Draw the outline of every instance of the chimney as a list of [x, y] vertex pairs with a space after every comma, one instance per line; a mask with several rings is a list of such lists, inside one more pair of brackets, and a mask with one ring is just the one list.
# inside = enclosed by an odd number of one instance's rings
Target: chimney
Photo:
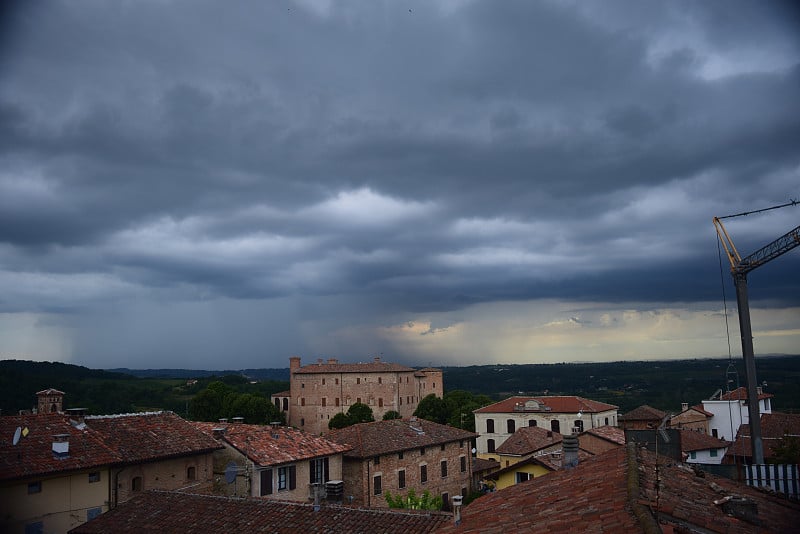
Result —
[[762, 396], [763, 390], [761, 386], [757, 386], [756, 388], [757, 390], [757, 394]]
[[212, 434], [214, 438], [218, 440], [223, 438], [226, 429], [223, 427], [216, 427], [212, 429]]
[[461, 495], [454, 495], [452, 498], [452, 502], [454, 513], [454, 521], [456, 525], [460, 525], [461, 519], [461, 510], [463, 498]]
[[87, 410], [86, 408], [71, 408], [66, 410], [69, 417], [70, 423], [74, 427], [82, 429], [83, 427]]
[[60, 459], [69, 458], [69, 434], [57, 434], [53, 435], [52, 450], [54, 457]]
[[577, 466], [579, 461], [578, 456], [578, 451], [579, 445], [578, 438], [576, 434], [562, 436], [562, 447], [564, 455], [562, 466], [566, 469], [569, 469]]
[[232, 418], [232, 423], [235, 424], [242, 424], [244, 421], [244, 417], [238, 416]]
[[682, 402], [681, 405], [681, 410], [682, 412], [688, 410], [688, 403], [686, 402]]
[[298, 356], [294, 356], [290, 357], [290, 374], [291, 374], [295, 371], [301, 367], [301, 358]]
[[323, 358], [317, 358], [317, 364], [321, 365], [322, 363], [323, 365]]
[[381, 362], [381, 358], [380, 356], [376, 356], [375, 358], [374, 356], [374, 363], [379, 363]]
[[329, 358], [327, 362], [329, 364], [337, 364], [338, 362], [339, 361], [335, 358]]
[[226, 418], [219, 418], [219, 423], [225, 424], [228, 423], [228, 419]]

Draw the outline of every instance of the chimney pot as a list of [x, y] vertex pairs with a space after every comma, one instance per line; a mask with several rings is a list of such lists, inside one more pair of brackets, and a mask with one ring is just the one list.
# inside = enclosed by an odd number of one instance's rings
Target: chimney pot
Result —
[[685, 411], [688, 410], [688, 404], [687, 402], [683, 402], [682, 404], [681, 402], [681, 411]]
[[235, 424], [240, 424], [244, 422], [244, 418], [240, 416], [238, 416], [232, 418], [232, 422]]

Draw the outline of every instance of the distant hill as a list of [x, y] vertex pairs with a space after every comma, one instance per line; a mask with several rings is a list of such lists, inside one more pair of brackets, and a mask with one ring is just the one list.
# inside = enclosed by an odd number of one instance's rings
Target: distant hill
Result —
[[[736, 358], [730, 362], [726, 359], [707, 359], [544, 364], [480, 365], [461, 367], [442, 367], [446, 391], [459, 389], [500, 399], [513, 395], [577, 395], [617, 405], [622, 414], [644, 403], [668, 412], [678, 412], [683, 401], [695, 405], [719, 389], [725, 390], [729, 379], [731, 389], [746, 383], [742, 359]], [[85, 407], [92, 413], [114, 413], [152, 409], [169, 409], [184, 415], [187, 411], [189, 399], [217, 377], [227, 382], [240, 383], [244, 391], [266, 395], [288, 387], [289, 369], [249, 369], [220, 371], [175, 369], [156, 369], [140, 370], [126, 369], [96, 370], [64, 363], [0, 360], [0, 408], [3, 414], [15, 413], [21, 409], [30, 409], [36, 403], [35, 392], [52, 386], [68, 393], [65, 401], [69, 407]], [[758, 379], [764, 386], [765, 391], [774, 395], [773, 406], [776, 411], [800, 413], [800, 355], [760, 357], [756, 358]], [[198, 384], [188, 385], [187, 379], [198, 379]]]

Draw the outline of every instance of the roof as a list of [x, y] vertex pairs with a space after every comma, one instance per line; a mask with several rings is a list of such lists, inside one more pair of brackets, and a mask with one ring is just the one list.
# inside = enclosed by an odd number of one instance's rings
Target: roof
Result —
[[473, 474], [478, 474], [487, 471], [499, 469], [500, 463], [493, 459], [485, 459], [476, 457], [472, 459], [472, 470]]
[[112, 532], [119, 534], [138, 534], [144, 532], [169, 532], [174, 534], [202, 532], [257, 532], [279, 533], [311, 532], [369, 534], [373, 533], [424, 534], [432, 532], [439, 526], [452, 519], [450, 515], [437, 512], [394, 511], [322, 505], [316, 512], [313, 505], [271, 500], [237, 498], [155, 491], [139, 493], [126, 502], [90, 521], [71, 530], [71, 534], [88, 534]]
[[[780, 443], [785, 434], [796, 437], [800, 437], [800, 414], [769, 413], [761, 415], [761, 427], [763, 452], [766, 459], [774, 456], [774, 447]], [[750, 457], [752, 453], [749, 424], [744, 424], [739, 427], [735, 442], [728, 450], [726, 456], [739, 456]]]
[[207, 435], [211, 436], [214, 428], [225, 428], [222, 439], [234, 447], [251, 460], [261, 466], [270, 466], [344, 453], [350, 448], [320, 436], [316, 436], [294, 428], [283, 426], [274, 427], [267, 425], [202, 423], [192, 423]]
[[624, 421], [662, 421], [667, 413], [647, 405], [642, 405], [619, 417], [618, 419]]
[[[721, 505], [713, 502], [732, 495], [740, 495], [756, 503], [761, 532], [796, 532], [800, 505], [756, 490], [733, 481], [705, 473], [699, 476], [691, 468], [658, 456], [659, 492], [655, 492], [656, 456], [647, 450], [637, 449], [632, 442], [625, 447], [615, 448], [581, 462], [577, 467], [548, 474], [483, 496], [463, 508], [461, 525], [448, 524], [441, 526], [439, 533], [487, 533], [504, 534], [513, 532], [655, 532], [660, 527], [683, 531], [701, 531], [747, 533], [757, 530], [755, 525], [728, 515]], [[660, 525], [655, 521], [654, 511], [658, 502]]]
[[[746, 387], [739, 387], [729, 392], [725, 393], [720, 396], [720, 400], [724, 401], [737, 400], [748, 400], [748, 395]], [[761, 392], [757, 394], [759, 400], [761, 400], [774, 397], [774, 395]]]
[[[79, 429], [69, 423], [69, 419], [62, 414], [53, 413], [0, 417], [0, 480], [5, 480], [48, 475], [61, 472], [96, 468], [110, 465], [122, 460], [121, 456], [107, 447], [96, 433], [86, 429]], [[69, 443], [69, 456], [62, 458], [56, 458], [52, 450], [54, 435], [67, 435]], [[28, 435], [20, 438], [17, 445], [13, 445], [13, 438], [17, 428], [28, 429]]]
[[284, 391], [273, 393], [272, 392], [271, 397], [291, 397], [291, 392], [290, 390], [286, 390]]
[[385, 362], [370, 362], [366, 363], [316, 363], [303, 366], [293, 372], [293, 374], [332, 373], [376, 373], [399, 372], [414, 372], [415, 369], [398, 364]]
[[53, 388], [49, 388], [44, 390], [36, 392], [37, 397], [38, 396], [45, 395], [64, 395], [66, 394], [62, 391]]
[[[562, 413], [594, 413], [617, 409], [617, 406], [576, 396], [548, 396], [538, 397], [514, 396], [475, 410], [473, 413], [517, 413], [522, 412], [526, 413], [537, 412]], [[526, 402], [529, 407], [538, 404], [538, 408], [526, 408]]]
[[680, 435], [681, 447], [681, 452], [688, 452], [712, 449], [726, 448], [733, 442], [722, 440], [706, 433], [683, 429], [679, 431]]
[[496, 448], [496, 454], [524, 455], [531, 454], [539, 450], [561, 443], [562, 439], [562, 434], [537, 427], [521, 427], [512, 435]]
[[[484, 476], [489, 479], [498, 479], [500, 475], [510, 472], [514, 472], [527, 465], [539, 465], [550, 471], [557, 471], [562, 468], [563, 460], [563, 452], [561, 448], [557, 448], [550, 452], [542, 454], [537, 454], [498, 470], [492, 472]], [[591, 457], [592, 453], [579, 449], [578, 452], [578, 461], [582, 462]]]
[[469, 440], [477, 436], [475, 433], [422, 419], [412, 418], [407, 418], [356, 424], [340, 429], [330, 431], [326, 437], [334, 441], [351, 446], [352, 450], [344, 455], [349, 457], [364, 458], [423, 447], [438, 445], [461, 440]]
[[97, 416], [87, 416], [85, 420], [87, 427], [98, 434], [106, 446], [118, 453], [126, 463], [131, 463], [198, 454], [212, 451], [223, 447], [216, 440], [196, 428], [192, 423], [169, 411]]
[[584, 434], [588, 434], [619, 445], [624, 445], [626, 442], [624, 430], [618, 427], [607, 425], [590, 429], [584, 432]]

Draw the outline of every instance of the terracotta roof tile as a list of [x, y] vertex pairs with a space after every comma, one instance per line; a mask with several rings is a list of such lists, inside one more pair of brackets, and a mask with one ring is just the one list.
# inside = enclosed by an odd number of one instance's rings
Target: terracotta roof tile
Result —
[[216, 440], [197, 429], [191, 422], [185, 420], [172, 412], [165, 411], [147, 413], [92, 416], [85, 417], [87, 427], [98, 434], [107, 447], [118, 453], [125, 462], [133, 463], [158, 459], [209, 452], [222, 447]]
[[118, 534], [137, 534], [144, 532], [183, 534], [202, 532], [226, 532], [292, 534], [299, 532], [310, 532], [368, 534], [376, 533], [393, 534], [426, 534], [432, 532], [439, 526], [451, 520], [452, 515], [436, 512], [392, 511], [322, 505], [316, 512], [313, 505], [260, 499], [243, 499], [191, 494], [153, 491], [142, 493], [97, 518], [71, 530], [70, 534], [97, 534], [111, 532]]
[[273, 397], [290, 397], [291, 395], [291, 391], [289, 390], [279, 392], [270, 394]]
[[274, 427], [267, 425], [203, 423], [194, 422], [195, 426], [211, 437], [214, 428], [225, 428], [223, 439], [260, 466], [278, 465], [301, 460], [310, 459], [342, 453], [350, 448], [320, 436], [316, 436], [290, 427], [282, 426]]
[[325, 436], [334, 441], [351, 446], [352, 450], [344, 455], [350, 457], [363, 458], [417, 448], [438, 445], [454, 441], [469, 440], [477, 436], [475, 433], [421, 419], [414, 421], [407, 419], [396, 419], [358, 424], [331, 431]]
[[725, 448], [729, 446], [732, 442], [719, 439], [703, 432], [692, 431], [692, 430], [683, 429], [679, 431], [681, 443], [681, 452], [689, 452], [701, 450]]
[[[62, 414], [55, 413], [0, 417], [0, 480], [5, 480], [46, 475], [59, 472], [86, 469], [108, 465], [121, 461], [121, 456], [107, 447], [97, 434], [87, 429], [79, 429], [69, 423], [69, 419]], [[58, 434], [68, 435], [69, 447], [69, 455], [64, 458], [56, 458], [52, 450], [53, 436]], [[21, 437], [17, 445], [13, 445], [12, 439], [17, 427], [29, 429], [27, 436]]]
[[511, 436], [496, 449], [497, 454], [524, 455], [531, 454], [539, 450], [561, 443], [562, 439], [562, 435], [556, 432], [550, 431], [540, 427], [521, 427]]
[[626, 443], [624, 430], [618, 427], [607, 425], [590, 429], [585, 432], [585, 434], [590, 434], [616, 444], [623, 445]]
[[660, 421], [667, 415], [667, 413], [647, 405], [642, 405], [629, 412], [619, 417], [619, 420], [628, 421], [647, 421], [656, 420]]
[[[739, 388], [721, 395], [719, 400], [748, 400], [748, 395], [746, 387], [739, 387]], [[763, 393], [758, 394], [758, 399], [761, 400], [774, 397], [774, 395], [765, 393], [761, 392]]]
[[375, 373], [398, 372], [411, 372], [416, 370], [399, 364], [384, 362], [369, 362], [367, 363], [320, 363], [308, 364], [292, 372], [296, 374], [331, 373]]
[[496, 470], [500, 468], [500, 463], [493, 459], [485, 459], [476, 457], [472, 459], [472, 470], [473, 474], [482, 473], [486, 471]]
[[[772, 458], [775, 454], [773, 448], [781, 442], [785, 434], [796, 436], [800, 436], [800, 414], [769, 413], [761, 415], [762, 448], [765, 459]], [[726, 458], [733, 456], [751, 457], [752, 453], [749, 424], [740, 425], [735, 441], [726, 454]]]
[[[444, 533], [475, 533], [504, 534], [512, 532], [644, 532], [645, 528], [639, 521], [647, 521], [649, 528], [668, 527], [680, 532], [704, 530], [735, 533], [797, 531], [797, 519], [800, 515], [800, 505], [758, 491], [738, 483], [706, 473], [701, 478], [690, 468], [663, 457], [658, 458], [660, 485], [656, 493], [655, 476], [656, 456], [629, 443], [581, 462], [576, 468], [556, 472], [483, 496], [464, 508], [461, 525], [445, 524], [437, 531]], [[756, 502], [760, 527], [730, 516], [713, 501], [734, 493]], [[639, 491], [628, 484], [629, 473], [637, 474]], [[656, 524], [653, 512], [658, 501], [660, 525]], [[642, 514], [635, 515], [634, 507]]]
[[44, 390], [36, 392], [36, 395], [58, 395], [58, 394], [62, 395], [66, 394], [64, 392], [53, 388], [49, 388]]
[[[576, 413], [580, 411], [587, 413], [594, 413], [617, 409], [617, 406], [576, 396], [551, 396], [537, 397], [515, 396], [478, 409], [473, 413], [510, 413], [531, 411], [536, 412], [565, 413]], [[523, 407], [527, 401], [535, 401], [543, 407], [538, 410], [527, 410]]]

